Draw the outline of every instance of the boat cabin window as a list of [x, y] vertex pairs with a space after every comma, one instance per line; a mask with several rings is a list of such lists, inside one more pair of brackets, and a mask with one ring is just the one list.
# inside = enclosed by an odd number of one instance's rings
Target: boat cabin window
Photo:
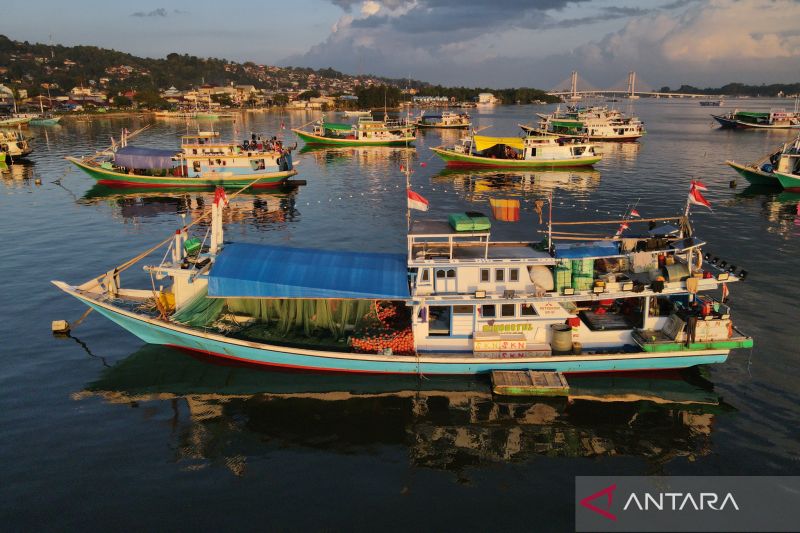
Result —
[[490, 270], [488, 269], [481, 269], [480, 272], [480, 281], [483, 282], [489, 282], [490, 280]]
[[471, 305], [453, 305], [453, 314], [468, 315], [472, 315], [474, 312], [474, 307]]
[[495, 272], [495, 280], [496, 282], [500, 282], [504, 281], [505, 275], [505, 270], [503, 269], [496, 269]]
[[523, 317], [534, 316], [538, 315], [533, 304], [525, 303], [520, 305], [520, 315]]
[[484, 318], [492, 318], [496, 317], [496, 310], [494, 304], [486, 304], [481, 306], [481, 316]]
[[199, 161], [195, 161], [193, 164], [193, 170], [196, 172], [200, 172], [201, 168], [201, 164]]
[[429, 311], [429, 335], [434, 336], [450, 336], [451, 320], [451, 306], [430, 306]]
[[519, 281], [519, 269], [509, 269], [509, 281], [511, 282], [515, 282]]
[[536, 157], [537, 151], [537, 149], [533, 147], [530, 150], [530, 156], [532, 157]]
[[515, 317], [516, 315], [515, 309], [517, 305], [513, 304], [501, 304], [501, 317]]
[[263, 159], [260, 159], [256, 160], [251, 160], [250, 163], [253, 170], [264, 170], [265, 168], [265, 160]]
[[430, 282], [430, 269], [422, 269], [420, 275], [420, 283], [423, 284], [429, 284]]

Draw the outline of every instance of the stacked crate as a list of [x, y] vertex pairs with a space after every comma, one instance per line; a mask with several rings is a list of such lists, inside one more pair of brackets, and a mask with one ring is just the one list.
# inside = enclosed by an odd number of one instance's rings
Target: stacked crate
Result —
[[554, 290], [560, 293], [564, 290], [563, 289], [572, 287], [572, 263], [568, 260], [560, 260], [555, 266], [553, 271], [554, 281]]
[[594, 259], [575, 259], [571, 261], [572, 278], [573, 288], [577, 291], [586, 291], [592, 289], [594, 281]]

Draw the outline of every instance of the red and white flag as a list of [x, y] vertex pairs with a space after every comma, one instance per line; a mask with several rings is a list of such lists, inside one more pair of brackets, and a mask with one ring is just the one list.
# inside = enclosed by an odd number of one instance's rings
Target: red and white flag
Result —
[[224, 188], [218, 186], [215, 191], [214, 202], [212, 202], [216, 205], [228, 205], [228, 200]]
[[729, 296], [729, 290], [727, 286], [727, 283], [722, 283], [721, 294], [721, 302], [724, 303], [726, 302]]
[[622, 234], [625, 230], [629, 229], [629, 225], [625, 222], [623, 222], [620, 226], [616, 234], [616, 236], [618, 236]]
[[699, 185], [703, 188], [698, 188], [697, 183], [693, 179], [688, 198], [689, 203], [695, 205], [701, 205], [707, 207], [711, 210], [711, 205], [706, 198], [702, 195], [701, 190], [706, 190], [705, 186], [701, 184]]
[[701, 182], [698, 180], [691, 180], [691, 186], [699, 190], [704, 191], [708, 190], [706, 186]]
[[640, 215], [639, 213], [636, 209], [632, 209], [630, 212], [630, 216], [633, 217], [640, 217]]
[[429, 201], [425, 198], [419, 194], [415, 192], [410, 189], [407, 190], [408, 208], [410, 209], [414, 209], [422, 211], [427, 211], [429, 208]]

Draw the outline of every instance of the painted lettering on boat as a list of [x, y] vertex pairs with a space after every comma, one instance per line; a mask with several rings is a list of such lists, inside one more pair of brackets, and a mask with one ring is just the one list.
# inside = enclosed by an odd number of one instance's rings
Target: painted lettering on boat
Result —
[[533, 324], [498, 324], [488, 325], [488, 324], [483, 326], [482, 331], [485, 332], [506, 332], [529, 331], [533, 331]]

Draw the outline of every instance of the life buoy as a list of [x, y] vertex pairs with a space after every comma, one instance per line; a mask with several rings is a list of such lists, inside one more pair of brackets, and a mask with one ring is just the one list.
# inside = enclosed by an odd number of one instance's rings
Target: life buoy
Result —
[[703, 255], [701, 251], [697, 250], [696, 270], [700, 270], [702, 269], [703, 261]]

